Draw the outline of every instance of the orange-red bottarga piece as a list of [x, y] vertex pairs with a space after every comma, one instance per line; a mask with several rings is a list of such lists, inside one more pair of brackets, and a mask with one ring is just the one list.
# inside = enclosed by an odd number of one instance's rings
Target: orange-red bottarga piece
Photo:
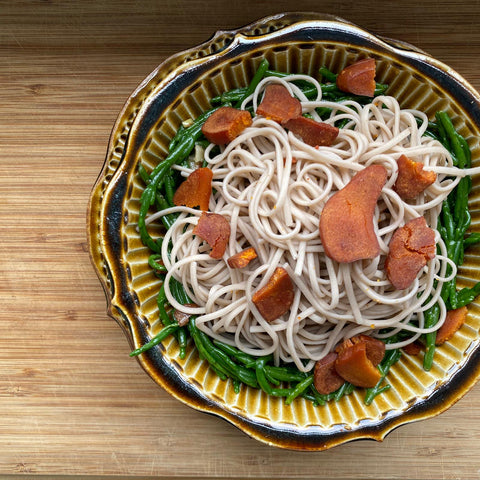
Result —
[[447, 311], [446, 319], [440, 328], [437, 332], [435, 341], [436, 345], [440, 345], [451, 339], [457, 330], [458, 331], [465, 321], [468, 313], [468, 308], [465, 306], [452, 310]]
[[365, 58], [354, 63], [344, 68], [338, 75], [336, 80], [336, 84], [339, 89], [345, 92], [357, 95], [372, 97], [374, 96], [375, 88], [375, 82], [376, 66], [375, 59], [371, 58]]
[[422, 163], [413, 161], [404, 155], [401, 155], [397, 161], [398, 171], [397, 178], [393, 187], [393, 188], [402, 199], [408, 200], [413, 199], [422, 192], [429, 186], [435, 182], [436, 178], [435, 172], [431, 171], [425, 171]]
[[293, 118], [284, 123], [283, 126], [294, 133], [300, 136], [305, 143], [313, 147], [320, 146], [331, 146], [337, 137], [339, 132], [339, 128], [323, 122], [318, 122], [307, 117], [299, 116], [300, 117]]
[[302, 112], [302, 107], [300, 101], [296, 98], [292, 96], [285, 86], [278, 84], [269, 84], [265, 89], [264, 96], [261, 102], [257, 107], [256, 114], [275, 121], [279, 123], [284, 123], [293, 118], [301, 116]]
[[[380, 371], [376, 368], [385, 351], [385, 346], [380, 346], [382, 342], [373, 338], [370, 344], [363, 335], [355, 338], [345, 340], [338, 349], [338, 356], [335, 364], [335, 368], [338, 374], [347, 381], [355, 386], [369, 388], [373, 387], [377, 384], [381, 377]], [[376, 345], [378, 341], [378, 348]]]
[[293, 283], [287, 271], [282, 267], [277, 267], [265, 286], [253, 293], [252, 300], [262, 316], [266, 321], [270, 322], [278, 318], [287, 312], [293, 303], [294, 295], [294, 288]]
[[173, 201], [174, 205], [179, 206], [186, 206], [191, 208], [198, 207], [203, 211], [207, 211], [209, 206], [209, 201], [211, 193], [211, 186], [213, 174], [211, 169], [207, 168], [198, 168], [189, 175], [186, 180], [181, 183], [174, 194]]
[[242, 268], [246, 267], [249, 263], [257, 257], [257, 253], [253, 247], [249, 247], [233, 255], [227, 259], [228, 265], [232, 268]]
[[316, 390], [321, 394], [327, 395], [335, 391], [343, 385], [345, 381], [337, 372], [335, 368], [335, 364], [338, 356], [336, 352], [331, 352], [323, 358], [315, 363], [314, 372], [314, 385]]
[[349, 339], [353, 343], [358, 343], [362, 342], [366, 344], [366, 353], [369, 360], [376, 366], [381, 362], [384, 357], [386, 349], [385, 343], [380, 340], [370, 336], [363, 334], [359, 334]]
[[397, 289], [402, 290], [408, 288], [415, 279], [418, 273], [427, 263], [427, 261], [433, 259], [436, 253], [435, 238], [435, 232], [427, 226], [426, 221], [423, 217], [418, 217], [408, 222], [404, 226], [397, 229], [394, 233], [389, 244], [389, 250], [384, 265], [385, 271], [390, 282]]
[[380, 246], [374, 228], [373, 220], [376, 203], [387, 178], [387, 170], [381, 165], [371, 165], [358, 172], [346, 186], [331, 196], [325, 205], [320, 217], [319, 230], [321, 239], [326, 255], [337, 262], [348, 263], [358, 260], [373, 258], [380, 254]]
[[226, 219], [220, 214], [206, 212], [202, 212], [197, 224], [193, 230], [193, 234], [197, 235], [208, 243], [212, 249], [209, 255], [214, 259], [218, 259], [222, 258], [226, 250], [230, 235], [230, 225]]
[[406, 345], [402, 347], [402, 351], [409, 355], [415, 356], [419, 355], [422, 350], [422, 346], [420, 343], [416, 342], [412, 342], [412, 343]]
[[242, 110], [231, 107], [221, 107], [209, 116], [202, 127], [202, 132], [208, 140], [212, 143], [220, 145], [229, 143], [242, 133], [245, 128], [249, 127], [252, 123], [252, 119], [250, 114], [247, 110]]

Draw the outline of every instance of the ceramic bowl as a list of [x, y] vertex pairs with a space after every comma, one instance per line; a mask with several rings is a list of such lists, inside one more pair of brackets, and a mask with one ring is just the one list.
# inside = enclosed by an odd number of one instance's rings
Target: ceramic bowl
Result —
[[[374, 57], [377, 62], [377, 81], [390, 84], [388, 93], [395, 96], [404, 108], [418, 108], [433, 117], [437, 110], [446, 110], [471, 147], [474, 166], [480, 163], [480, 120], [479, 95], [463, 78], [447, 66], [412, 46], [389, 39], [379, 38], [354, 25], [335, 17], [310, 13], [290, 13], [269, 17], [237, 30], [217, 32], [207, 43], [170, 57], [145, 79], [128, 99], [113, 128], [105, 163], [91, 195], [89, 210], [89, 236], [91, 257], [107, 296], [108, 312], [123, 329], [132, 348], [140, 347], [161, 329], [155, 300], [160, 284], [146, 262], [150, 252], [142, 245], [136, 228], [142, 184], [136, 171], [140, 162], [152, 169], [166, 154], [169, 142], [183, 120], [196, 117], [210, 106], [208, 100], [226, 90], [247, 85], [260, 61], [267, 57], [271, 68], [287, 72], [300, 72], [314, 75], [322, 64], [337, 72], [343, 67], [364, 56]], [[170, 338], [137, 359], [154, 381], [179, 400], [192, 407], [224, 418], [252, 437], [275, 446], [292, 449], [323, 450], [348, 441], [360, 439], [381, 440], [397, 426], [436, 415], [449, 407], [472, 387], [480, 374], [480, 306], [474, 301], [466, 324], [450, 342], [438, 349], [434, 368], [427, 372], [422, 369], [422, 358], [404, 355], [393, 368], [388, 378], [392, 388], [366, 407], [361, 393], [354, 393], [320, 408], [300, 398], [287, 407], [282, 399], [268, 397], [261, 391], [244, 387], [238, 395], [229, 381], [221, 381], [191, 346], [184, 360], [179, 360], [177, 342]], [[478, 278], [478, 260], [474, 249], [466, 257], [458, 279], [458, 287], [469, 286]], [[475, 179], [471, 198], [472, 230], [479, 229], [480, 190]]]

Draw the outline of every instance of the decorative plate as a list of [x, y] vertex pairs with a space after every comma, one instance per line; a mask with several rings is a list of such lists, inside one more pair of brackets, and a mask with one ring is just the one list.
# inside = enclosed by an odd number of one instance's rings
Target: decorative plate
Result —
[[[107, 296], [108, 312], [124, 330], [132, 348], [141, 347], [161, 329], [156, 304], [159, 282], [148, 266], [149, 251], [142, 244], [136, 229], [142, 185], [137, 173], [139, 161], [151, 169], [165, 156], [169, 142], [183, 120], [196, 117], [209, 107], [209, 100], [226, 90], [246, 85], [262, 58], [268, 58], [271, 68], [283, 71], [315, 74], [323, 64], [335, 72], [360, 56], [374, 57], [377, 62], [377, 81], [389, 84], [388, 94], [395, 96], [404, 108], [418, 108], [432, 117], [438, 109], [446, 110], [471, 147], [473, 164], [480, 164], [480, 121], [479, 94], [459, 75], [447, 66], [412, 46], [389, 39], [379, 38], [354, 25], [332, 16], [310, 13], [287, 13], [269, 17], [237, 30], [218, 32], [206, 43], [173, 56], [165, 61], [140, 84], [127, 101], [113, 128], [105, 163], [92, 192], [88, 211], [90, 251], [92, 260]], [[392, 369], [388, 378], [392, 388], [366, 407], [362, 395], [354, 392], [338, 401], [317, 407], [302, 399], [297, 399], [288, 407], [282, 399], [268, 397], [260, 391], [244, 386], [237, 395], [230, 381], [221, 381], [191, 347], [184, 360], [179, 360], [177, 342], [170, 338], [137, 359], [154, 381], [179, 400], [199, 410], [220, 416], [254, 438], [277, 447], [304, 450], [322, 450], [356, 439], [382, 440], [392, 430], [402, 424], [431, 417], [445, 410], [460, 398], [473, 386], [480, 374], [480, 305], [475, 301], [471, 306], [467, 322], [451, 341], [438, 349], [434, 368], [427, 372], [421, 366], [422, 359], [405, 355]], [[458, 279], [458, 287], [471, 286], [478, 278], [478, 258], [471, 252], [466, 258]], [[479, 229], [480, 189], [475, 180], [471, 196], [472, 230]]]

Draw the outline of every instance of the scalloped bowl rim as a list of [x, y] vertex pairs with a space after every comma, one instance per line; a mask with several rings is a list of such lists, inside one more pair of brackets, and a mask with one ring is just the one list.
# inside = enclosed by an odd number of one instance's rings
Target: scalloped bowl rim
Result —
[[[409, 44], [373, 35], [365, 30], [338, 17], [328, 15], [307, 13], [288, 13], [271, 16], [234, 30], [218, 31], [206, 42], [168, 58], [146, 77], [128, 98], [113, 127], [104, 164], [91, 193], [88, 209], [88, 236], [91, 260], [105, 292], [107, 303], [107, 312], [122, 328], [132, 347], [136, 348], [141, 340], [136, 331], [135, 320], [129, 317], [122, 293], [116, 281], [104, 256], [106, 247], [104, 233], [97, 221], [105, 218], [106, 208], [103, 196], [123, 174], [122, 166], [124, 151], [118, 165], [112, 165], [112, 152], [118, 144], [119, 136], [126, 134], [125, 144], [136, 141], [130, 137], [138, 134], [137, 129], [155, 96], [180, 73], [205, 63], [208, 56], [181, 63], [172, 69], [171, 65], [188, 53], [207, 47], [223, 36], [231, 36], [231, 42], [221, 51], [212, 53], [211, 58], [221, 58], [244, 46], [256, 45], [262, 40], [283, 37], [290, 31], [297, 31], [301, 28], [333, 29], [353, 35], [361, 35], [376, 45], [380, 45], [385, 51], [429, 65], [443, 74], [452, 78], [479, 104], [480, 96], [469, 82], [448, 66]], [[187, 393], [177, 388], [158, 368], [157, 362], [165, 361], [158, 355], [136, 357], [140, 364], [153, 380], [180, 401], [200, 411], [216, 415], [226, 420], [257, 440], [279, 447], [303, 450], [323, 450], [352, 440], [361, 439], [383, 440], [387, 434], [400, 425], [435, 416], [451, 406], [473, 387], [480, 375], [480, 349], [476, 348], [465, 361], [470, 368], [467, 376], [464, 367], [458, 371], [467, 377], [461, 378], [456, 374], [430, 394], [404, 410], [386, 412], [381, 420], [358, 420], [356, 428], [341, 425], [332, 433], [321, 428], [300, 429], [285, 424], [277, 425], [257, 417], [253, 419], [244, 416], [206, 397], [199, 387], [192, 385]], [[269, 21], [284, 20], [288, 22], [290, 17], [294, 17], [292, 23], [270, 33], [253, 36], [244, 33]], [[140, 105], [125, 133], [125, 116], [139, 101]], [[170, 374], [180, 382], [185, 381], [173, 367]], [[478, 126], [480, 115], [477, 111], [474, 123]], [[147, 90], [146, 101], [139, 100]], [[167, 74], [163, 73], [166, 67], [171, 69]], [[152, 82], [157, 85], [152, 89]]]

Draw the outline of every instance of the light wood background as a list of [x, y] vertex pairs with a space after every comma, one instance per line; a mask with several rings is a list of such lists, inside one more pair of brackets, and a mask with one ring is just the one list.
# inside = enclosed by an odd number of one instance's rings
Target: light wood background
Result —
[[118, 478], [296, 478], [480, 479], [480, 385], [440, 417], [400, 427], [380, 443], [360, 441], [324, 452], [310, 453], [283, 451], [258, 443], [218, 418], [199, 413], [177, 402], [154, 384], [128, 355], [129, 347], [119, 327], [106, 315], [105, 297], [90, 262], [86, 237], [86, 211], [89, 194], [104, 161], [109, 134], [120, 108], [133, 89], [168, 55], [205, 41], [218, 29], [235, 28], [272, 13], [297, 10], [318, 11], [339, 15], [375, 33], [412, 43], [455, 68], [479, 90], [480, 86], [480, 1], [429, 0], [379, 1], [234, 0], [124, 1], [35, 1], [0, 1], [0, 476], [20, 474], [25, 478], [54, 475], [93, 479], [114, 475]]

